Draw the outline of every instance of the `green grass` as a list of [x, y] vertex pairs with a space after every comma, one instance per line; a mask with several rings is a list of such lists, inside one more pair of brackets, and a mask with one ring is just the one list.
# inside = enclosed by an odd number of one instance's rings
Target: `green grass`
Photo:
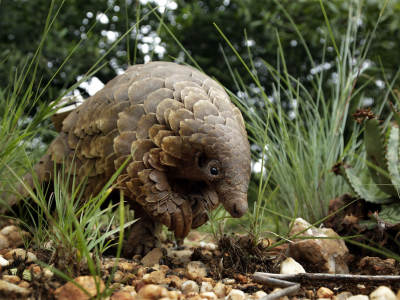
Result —
[[[315, 223], [327, 215], [329, 201], [350, 191], [342, 179], [333, 175], [329, 170], [346, 151], [356, 151], [356, 140], [358, 129], [355, 124], [346, 124], [349, 114], [350, 103], [355, 101], [359, 107], [363, 97], [363, 89], [371, 80], [356, 85], [359, 78], [368, 68], [363, 66], [372, 38], [367, 39], [366, 46], [360, 49], [350, 40], [356, 41], [357, 27], [356, 21], [360, 14], [361, 6], [349, 13], [347, 35], [340, 38], [340, 46], [335, 64], [331, 66], [337, 74], [337, 80], [333, 80], [330, 72], [325, 72], [324, 68], [327, 43], [323, 45], [321, 62], [319, 66], [313, 64], [314, 74], [310, 81], [314, 89], [308, 90], [301, 81], [287, 73], [285, 57], [281, 45], [277, 51], [278, 65], [274, 66], [265, 61], [262, 62], [269, 72], [273, 95], [267, 96], [257, 77], [257, 73], [252, 60], [247, 64], [239, 57], [253, 78], [256, 88], [250, 88], [250, 83], [243, 83], [240, 75], [234, 70], [230, 71], [240, 93], [236, 94], [230, 93], [231, 98], [241, 109], [244, 114], [255, 161], [259, 161], [265, 170], [265, 174], [259, 174], [260, 183], [252, 188], [258, 194], [251, 219], [262, 221], [263, 216], [276, 215], [276, 233], [284, 234], [288, 224], [295, 216], [303, 218], [311, 223]], [[291, 22], [309, 56], [309, 61], [314, 62], [306, 43], [288, 13], [281, 7], [285, 15]], [[331, 81], [331, 90], [324, 90], [322, 82]], [[344, 134], [346, 130], [352, 132], [351, 140], [346, 142]], [[330, 31], [331, 41], [336, 48], [335, 39]], [[234, 52], [233, 47], [217, 27]], [[260, 209], [270, 214], [260, 215]], [[271, 202], [269, 195], [276, 193]], [[356, 51], [360, 51], [361, 55], [355, 55]], [[279, 32], [276, 38], [279, 44]], [[282, 223], [284, 228], [279, 228]]]

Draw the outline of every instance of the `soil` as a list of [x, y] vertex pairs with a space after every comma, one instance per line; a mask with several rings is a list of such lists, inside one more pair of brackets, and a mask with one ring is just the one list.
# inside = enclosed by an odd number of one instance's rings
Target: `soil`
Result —
[[[276, 288], [275, 286], [263, 285], [252, 282], [253, 272], [279, 273], [280, 263], [287, 258], [284, 254], [288, 245], [284, 244], [265, 252], [271, 241], [265, 240], [257, 243], [251, 235], [242, 236], [231, 234], [223, 236], [219, 241], [215, 242], [204, 233], [192, 231], [183, 245], [172, 244], [168, 241], [164, 241], [164, 248], [171, 250], [192, 250], [192, 254], [188, 260], [204, 262], [208, 270], [208, 277], [203, 279], [216, 281], [231, 279], [231, 287], [242, 291], [250, 295], [261, 290], [269, 294]], [[312, 299], [316, 298], [316, 292], [320, 287], [325, 287], [331, 290], [336, 294], [343, 292], [350, 292], [354, 295], [368, 295], [380, 286], [384, 285], [396, 292], [400, 289], [400, 282], [389, 281], [385, 282], [354, 282], [347, 280], [303, 280], [299, 282], [301, 286], [299, 292], [288, 297], [291, 299], [304, 298]], [[350, 253], [348, 263], [351, 274], [360, 275], [400, 275], [400, 264], [392, 260], [388, 260], [384, 257], [378, 258], [373, 252], [367, 253], [364, 249], [348, 244]], [[4, 275], [10, 275], [8, 269], [17, 268], [17, 275], [22, 278], [24, 269], [30, 269], [33, 280], [28, 285], [36, 299], [54, 299], [53, 295], [55, 290], [65, 284], [66, 282], [55, 275], [49, 280], [41, 276], [34, 276], [32, 266], [20, 257], [14, 257], [14, 263], [8, 267], [4, 267], [0, 273], [0, 280], [4, 279]], [[77, 253], [71, 253], [59, 246], [56, 254], [43, 248], [37, 249], [28, 249], [42, 261], [46, 262], [53, 261], [56, 267], [67, 266], [74, 271], [76, 276], [90, 275], [87, 267], [84, 263], [77, 265]], [[141, 280], [135, 276], [141, 268], [146, 275], [156, 271], [157, 267], [144, 269], [144, 265], [140, 261], [141, 257], [136, 257], [132, 260], [119, 259], [120, 261], [135, 265], [133, 272], [119, 283], [115, 282], [111, 286], [122, 284], [135, 286], [136, 292], [145, 285]], [[175, 258], [164, 256], [158, 264], [168, 266], [166, 277], [174, 275], [186, 281], [184, 271], [185, 263], [183, 257], [180, 261]], [[298, 261], [308, 273], [320, 273], [324, 266], [316, 264], [311, 264], [305, 261]], [[108, 255], [102, 257], [102, 276], [107, 277], [106, 261], [112, 260], [114, 253], [110, 250]], [[199, 246], [206, 241], [210, 244], [215, 244], [216, 249], [210, 251]], [[0, 250], [1, 256], [12, 249]], [[169, 290], [178, 290], [174, 287], [163, 285]], [[337, 224], [341, 224], [336, 220], [330, 220]]]

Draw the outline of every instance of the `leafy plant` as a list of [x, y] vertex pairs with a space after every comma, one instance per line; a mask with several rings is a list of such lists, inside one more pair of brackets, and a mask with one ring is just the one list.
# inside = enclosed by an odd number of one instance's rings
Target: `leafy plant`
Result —
[[387, 133], [383, 133], [384, 127], [380, 126], [383, 122], [378, 119], [379, 116], [375, 116], [371, 108], [367, 109], [363, 108], [358, 110], [353, 114], [356, 122], [363, 125], [364, 137], [364, 143], [366, 159], [364, 160], [369, 172], [369, 176], [379, 190], [367, 189], [362, 179], [358, 177], [357, 171], [345, 162], [337, 164], [334, 168], [334, 172], [343, 176], [357, 197], [365, 200], [370, 203], [382, 204], [381, 212], [369, 215], [373, 220], [367, 224], [373, 226], [383, 220], [386, 224], [386, 229], [393, 228], [400, 228], [400, 216], [398, 212], [400, 209], [400, 194], [399, 151], [400, 147], [399, 140], [399, 133], [400, 116], [391, 102], [391, 108], [395, 119], [394, 123], [388, 124]]

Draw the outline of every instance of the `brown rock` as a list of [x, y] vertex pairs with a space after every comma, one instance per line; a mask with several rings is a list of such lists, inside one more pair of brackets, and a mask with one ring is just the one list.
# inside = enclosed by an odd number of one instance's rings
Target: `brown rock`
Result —
[[180, 289], [180, 288], [183, 283], [183, 279], [182, 279], [179, 277], [175, 275], [170, 275], [169, 277], [171, 280], [170, 286], [172, 287], [176, 287], [176, 288]]
[[198, 293], [199, 293], [199, 287], [196, 282], [195, 282], [191, 280], [187, 280], [181, 285], [180, 289], [183, 294]]
[[171, 278], [165, 278], [165, 274], [161, 271], [156, 271], [146, 274], [144, 274], [143, 278], [143, 282], [147, 284], [157, 284], [162, 285], [167, 284], [167, 285], [171, 282]]
[[141, 261], [145, 266], [151, 267], [159, 263], [160, 260], [163, 256], [161, 249], [157, 248], [155, 248], [149, 252]]
[[[276, 299], [279, 300], [289, 300], [288, 296], [283, 296], [283, 297]], [[281, 288], [275, 288], [270, 295], [274, 293], [275, 292], [282, 290]]]
[[134, 300], [134, 296], [129, 292], [120, 291], [115, 293], [111, 296], [111, 300]]
[[118, 270], [114, 273], [113, 282], [115, 283], [119, 283], [124, 279], [125, 275], [124, 273], [119, 270]]
[[248, 283], [247, 282], [247, 278], [244, 276], [240, 274], [236, 274], [235, 279], [241, 283], [244, 284]]
[[0, 250], [5, 249], [9, 247], [9, 242], [8, 240], [4, 235], [0, 234]]
[[376, 257], [368, 257], [368, 256], [363, 258], [360, 262], [359, 266], [361, 271], [361, 274], [366, 275], [398, 275], [396, 274], [395, 265], [395, 261], [394, 259], [390, 259], [382, 260], [380, 258]]
[[173, 300], [177, 300], [179, 296], [178, 291], [168, 291], [168, 295], [169, 299]]
[[317, 298], [332, 298], [334, 294], [335, 293], [331, 290], [327, 288], [323, 287], [322, 287], [318, 289], [316, 294]]
[[[348, 250], [343, 240], [339, 239], [294, 239], [292, 244], [289, 245], [288, 250], [289, 255], [296, 261], [304, 260], [316, 265], [321, 265], [322, 270], [318, 271], [330, 273], [345, 274], [349, 273], [347, 264], [348, 254]], [[310, 237], [339, 237], [332, 229], [326, 228], [319, 228], [313, 227], [309, 228], [312, 225], [300, 218], [297, 218], [291, 231], [290, 236], [294, 235], [308, 228], [308, 229], [299, 236]]]
[[214, 292], [218, 298], [221, 298], [226, 296], [226, 288], [225, 284], [224, 284], [220, 282], [219, 282], [217, 283], [216, 283], [213, 289]]
[[118, 269], [123, 272], [125, 273], [128, 272], [126, 273], [131, 273], [136, 265], [137, 265], [135, 262], [135, 264], [127, 262], [118, 262]]
[[168, 291], [166, 288], [159, 286], [151, 284], [149, 284], [140, 289], [135, 300], [142, 300], [140, 299], [147, 300], [154, 300], [162, 298], [167, 298], [168, 296]]
[[18, 284], [21, 280], [18, 276], [12, 275], [4, 275], [2, 279], [10, 283], [14, 284]]
[[166, 265], [162, 265], [158, 267], [159, 271], [163, 272], [165, 275], [166, 273], [169, 269], [170, 268]]
[[29, 289], [15, 285], [3, 280], [0, 280], [0, 299], [27, 299], [31, 292]]
[[30, 252], [26, 252], [25, 250], [19, 248], [10, 251], [3, 255], [4, 258], [10, 261], [14, 261], [13, 256], [15, 252], [17, 256], [22, 256], [20, 257], [25, 258], [27, 254], [28, 258], [27, 263], [32, 263], [32, 262], [37, 260], [37, 259], [36, 255]]
[[194, 280], [201, 279], [202, 277], [206, 277], [208, 273], [207, 270], [207, 268], [203, 262], [199, 261], [195, 261], [188, 263], [188, 264], [186, 268], [186, 272], [189, 279]]
[[23, 280], [17, 285], [24, 288], [28, 288], [30, 285], [30, 283], [26, 281]]
[[[57, 289], [54, 293], [55, 298], [59, 300], [76, 300], [78, 299], [83, 300], [90, 299], [90, 297], [80, 289], [76, 285], [71, 282], [69, 282]], [[97, 295], [97, 291], [95, 279], [91, 276], [81, 276], [74, 279], [74, 281], [80, 285], [93, 297]], [[103, 292], [105, 288], [103, 281], [99, 278], [96, 279], [97, 283], [99, 286], [99, 293]]]
[[216, 300], [218, 299], [214, 292], [204, 292], [200, 294], [201, 298], [211, 300]]

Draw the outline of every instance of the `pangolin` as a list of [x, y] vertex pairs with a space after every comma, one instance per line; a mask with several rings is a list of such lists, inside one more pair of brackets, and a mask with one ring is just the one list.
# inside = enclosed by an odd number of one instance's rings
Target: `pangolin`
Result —
[[[250, 176], [251, 155], [243, 118], [238, 108], [233, 105], [224, 89], [214, 80], [194, 68], [169, 62], [151, 62], [144, 65], [136, 65], [128, 68], [125, 73], [114, 78], [65, 118], [60, 132], [34, 169], [40, 183], [54, 178], [54, 162], [59, 170], [65, 160], [64, 173], [75, 177], [75, 182], [84, 182], [83, 193], [86, 198], [97, 194], [125, 161], [129, 161], [116, 180], [117, 185], [135, 211], [135, 216], [141, 219], [132, 225], [124, 251], [125, 257], [145, 253], [156, 246], [160, 247], [158, 238], [162, 225], [168, 226], [178, 239], [187, 236], [191, 228], [197, 228], [208, 221], [207, 210], [211, 211], [221, 203], [233, 218], [242, 217], [247, 211], [247, 192]], [[30, 175], [26, 177], [27, 183], [33, 183]]]

